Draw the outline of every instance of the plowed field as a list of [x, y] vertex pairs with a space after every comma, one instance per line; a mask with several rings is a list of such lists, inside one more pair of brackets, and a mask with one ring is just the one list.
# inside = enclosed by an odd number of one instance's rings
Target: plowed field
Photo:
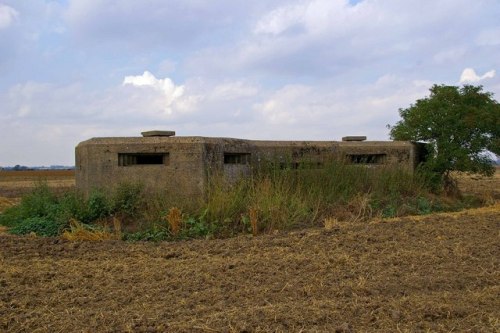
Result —
[[0, 331], [11, 332], [500, 332], [500, 204], [491, 206], [462, 212], [373, 221], [366, 223], [338, 223], [330, 229], [312, 229], [253, 237], [243, 236], [230, 239], [155, 243], [129, 243], [118, 241], [88, 242], [69, 242], [53, 238], [19, 237], [0, 233]]

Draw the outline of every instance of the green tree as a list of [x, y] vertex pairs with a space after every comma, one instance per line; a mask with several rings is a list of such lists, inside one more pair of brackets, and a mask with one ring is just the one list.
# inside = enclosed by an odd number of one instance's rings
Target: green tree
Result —
[[500, 104], [493, 98], [493, 94], [489, 92], [483, 92], [483, 86], [464, 85], [463, 87], [440, 85], [434, 85], [430, 90], [430, 96], [416, 101], [416, 103], [405, 109], [399, 109], [401, 120], [393, 126], [388, 126], [391, 138], [395, 140], [407, 140], [424, 142], [428, 143], [429, 153], [428, 160], [421, 166], [426, 170], [437, 176], [438, 180], [445, 181], [445, 185], [451, 184], [450, 172], [457, 171], [487, 175], [491, 176], [495, 170], [491, 156], [491, 152], [500, 155]]

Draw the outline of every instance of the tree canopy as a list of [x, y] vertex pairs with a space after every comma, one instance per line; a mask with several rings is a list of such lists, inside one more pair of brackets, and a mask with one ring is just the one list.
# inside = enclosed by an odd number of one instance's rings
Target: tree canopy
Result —
[[430, 153], [427, 160], [423, 166], [427, 169], [448, 179], [450, 171], [458, 171], [491, 175], [495, 172], [491, 153], [500, 155], [500, 104], [493, 98], [493, 94], [489, 92], [484, 92], [482, 86], [463, 85], [463, 87], [440, 85], [434, 85], [430, 90], [430, 96], [416, 101], [416, 103], [405, 109], [398, 109], [401, 119], [393, 127], [389, 126], [391, 138], [395, 140], [407, 140], [424, 142], [428, 143]]

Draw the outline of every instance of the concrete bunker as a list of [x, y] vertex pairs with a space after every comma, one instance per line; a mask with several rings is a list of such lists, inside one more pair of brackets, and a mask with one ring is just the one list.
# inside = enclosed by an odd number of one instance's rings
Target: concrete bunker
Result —
[[313, 169], [322, 167], [328, 159], [342, 159], [348, 163], [375, 167], [379, 165], [396, 165], [410, 170], [414, 169], [421, 159], [419, 144], [401, 141], [366, 141], [366, 137], [344, 137], [342, 141], [269, 141], [189, 136], [185, 137], [175, 135], [174, 131], [150, 131], [142, 133], [143, 137], [121, 137], [93, 138], [79, 143], [75, 149], [76, 169], [76, 186], [86, 194], [95, 188], [109, 189], [123, 182], [140, 182], [149, 190], [166, 192], [175, 197], [192, 199], [203, 198], [210, 174], [221, 173], [225, 179], [232, 180], [250, 174], [254, 168], [264, 163], [276, 163], [281, 168], [299, 169], [305, 167]]

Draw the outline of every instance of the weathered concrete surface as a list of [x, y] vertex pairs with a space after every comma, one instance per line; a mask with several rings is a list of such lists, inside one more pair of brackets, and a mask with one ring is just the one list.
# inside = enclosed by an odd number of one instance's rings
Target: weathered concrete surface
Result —
[[342, 141], [366, 141], [367, 137], [365, 136], [344, 136], [346, 137], [342, 137]]
[[76, 186], [86, 194], [94, 188], [111, 188], [123, 182], [140, 182], [148, 189], [164, 192], [179, 198], [200, 199], [204, 195], [208, 176], [217, 173], [230, 180], [250, 173], [253, 168], [267, 162], [279, 163], [279, 167], [300, 168], [302, 163], [315, 163], [319, 166], [327, 160], [336, 159], [343, 159], [351, 163], [381, 165], [397, 165], [413, 170], [419, 159], [418, 145], [409, 142], [357, 141], [262, 141], [224, 138], [157, 136], [137, 137], [95, 138], [80, 143], [76, 148]]

